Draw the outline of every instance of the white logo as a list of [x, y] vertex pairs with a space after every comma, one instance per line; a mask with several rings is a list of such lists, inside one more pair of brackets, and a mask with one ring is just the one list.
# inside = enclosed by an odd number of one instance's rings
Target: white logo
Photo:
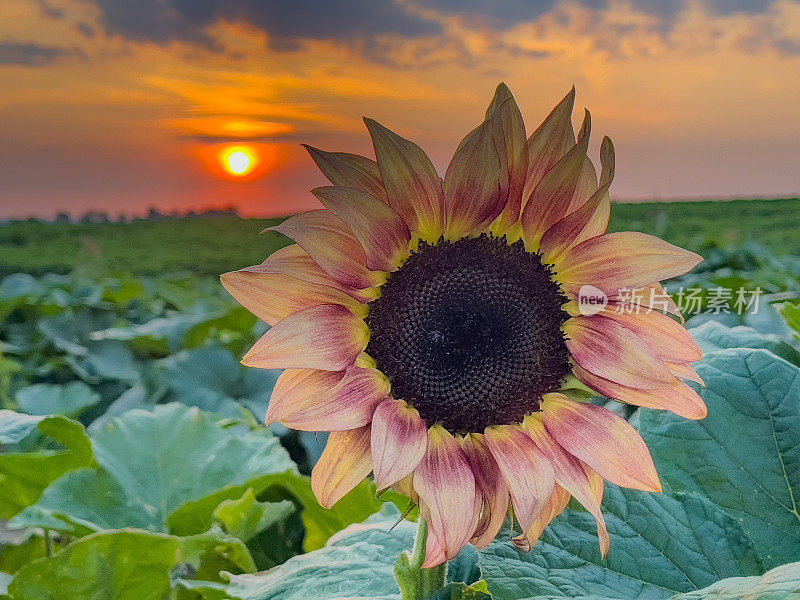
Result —
[[603, 291], [592, 285], [582, 285], [579, 291], [578, 300], [579, 310], [582, 315], [593, 315], [602, 311], [606, 306], [608, 302], [608, 297]]

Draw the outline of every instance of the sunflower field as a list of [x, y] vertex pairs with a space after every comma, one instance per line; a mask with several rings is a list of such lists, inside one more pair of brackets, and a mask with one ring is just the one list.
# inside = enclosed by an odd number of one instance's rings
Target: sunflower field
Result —
[[[0, 283], [0, 600], [139, 600], [148, 599], [331, 600], [337, 598], [399, 600], [394, 561], [413, 545], [415, 514], [400, 493], [377, 493], [374, 482], [366, 478], [330, 509], [320, 507], [311, 489], [310, 471], [324, 449], [325, 435], [263, 425], [269, 398], [279, 372], [245, 368], [238, 361], [268, 327], [234, 301], [214, 277], [159, 266], [160, 275], [135, 275], [79, 268], [67, 274], [14, 272]], [[447, 587], [432, 591], [429, 599], [497, 599], [672, 600], [800, 599], [800, 258], [774, 255], [755, 243], [728, 247], [710, 243], [698, 249], [707, 259], [690, 273], [665, 284], [677, 303], [695, 289], [686, 325], [705, 354], [694, 366], [706, 385], [697, 389], [708, 407], [708, 417], [693, 422], [656, 409], [628, 407], [599, 397], [591, 401], [615, 410], [637, 428], [650, 449], [663, 485], [662, 495], [605, 485], [602, 509], [612, 542], [608, 555], [601, 556], [594, 517], [574, 501], [547, 528], [529, 553], [516, 549], [509, 539], [520, 532], [513, 519], [506, 522], [499, 537], [482, 551], [468, 545], [447, 566]]]

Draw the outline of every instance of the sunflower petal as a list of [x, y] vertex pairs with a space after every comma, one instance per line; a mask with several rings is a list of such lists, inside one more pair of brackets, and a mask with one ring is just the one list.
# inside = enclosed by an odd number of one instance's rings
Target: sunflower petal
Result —
[[656, 351], [635, 333], [615, 320], [602, 315], [575, 316], [564, 323], [563, 330], [567, 337], [566, 344], [574, 360], [577, 364], [595, 375], [629, 386], [650, 389], [674, 384], [678, 381], [660, 359]]
[[226, 273], [221, 276], [222, 285], [242, 306], [269, 325], [273, 325], [293, 313], [303, 309], [324, 304], [340, 304], [360, 318], [367, 317], [368, 307], [336, 287], [310, 283], [294, 277], [282, 274], [261, 273], [245, 270]]
[[329, 509], [369, 474], [372, 469], [370, 450], [370, 425], [351, 430], [331, 432], [323, 453], [312, 470], [311, 479], [312, 490], [321, 506]]
[[339, 289], [364, 304], [377, 298], [378, 294], [378, 288], [371, 288], [359, 290], [347, 286], [336, 280], [323, 270], [319, 266], [298, 244], [291, 244], [274, 251], [262, 264], [245, 267], [242, 271], [261, 274], [279, 274], [294, 277], [311, 284], [316, 284]]
[[462, 140], [446, 172], [443, 185], [444, 195], [445, 238], [449, 240], [456, 240], [493, 221], [504, 208], [504, 200], [500, 188], [500, 161], [494, 144], [492, 122], [485, 121]]
[[288, 428], [304, 431], [336, 431], [358, 428], [370, 422], [378, 405], [387, 398], [390, 387], [387, 379], [378, 370], [349, 366], [336, 381], [329, 376], [329, 372], [306, 369], [298, 370], [286, 369], [276, 383], [267, 412], [267, 425], [278, 421]]
[[372, 424], [371, 443], [374, 466], [374, 478], [378, 490], [387, 488], [408, 475], [416, 468], [426, 451], [428, 438], [426, 424], [419, 416], [418, 411], [402, 400], [388, 399], [379, 405], [374, 414]]
[[486, 119], [492, 123], [492, 134], [501, 165], [500, 172], [501, 205], [505, 206], [497, 221], [498, 231], [504, 231], [518, 220], [521, 211], [522, 193], [527, 175], [528, 151], [524, 121], [521, 113], [508, 87], [502, 82], [498, 86], [491, 104], [487, 110]]
[[243, 365], [267, 369], [278, 368], [304, 368], [340, 371], [353, 364], [368, 342], [369, 331], [365, 323], [341, 305], [320, 305], [293, 313], [277, 323], [259, 339], [242, 360]]
[[412, 142], [403, 138], [371, 119], [365, 118], [364, 121], [371, 135], [379, 168], [386, 191], [389, 205], [405, 220], [412, 234], [419, 234], [428, 241], [435, 241], [441, 233], [443, 196], [441, 181], [430, 160], [421, 148]]
[[705, 385], [703, 380], [695, 370], [688, 364], [681, 364], [665, 361], [665, 364], [670, 371], [679, 378], [695, 382], [703, 386]]
[[610, 139], [605, 136], [601, 148], [601, 160], [603, 167], [600, 186], [583, 206], [569, 214], [549, 228], [542, 237], [540, 244], [540, 251], [543, 255], [543, 261], [553, 264], [565, 251], [583, 241], [604, 234], [607, 228], [610, 215], [610, 199], [608, 193], [609, 188], [613, 180], [614, 170], [614, 150]]
[[570, 91], [551, 112], [541, 125], [535, 130], [528, 140], [528, 166], [526, 180], [523, 190], [523, 203], [528, 199], [542, 178], [575, 144], [575, 137], [571, 120], [575, 97], [575, 90], [574, 85]]
[[530, 528], [552, 493], [555, 481], [553, 468], [547, 458], [530, 438], [516, 426], [507, 425], [490, 427], [485, 430], [485, 438], [510, 493], [515, 514], [525, 532]]
[[606, 310], [601, 315], [616, 321], [628, 329], [632, 331], [646, 343], [651, 346], [663, 361], [674, 363], [687, 363], [699, 360], [702, 356], [702, 352], [686, 329], [679, 323], [670, 317], [659, 312], [637, 313], [618, 312]]
[[574, 197], [579, 191], [585, 164], [589, 140], [589, 135], [585, 134], [554, 167], [547, 172], [534, 189], [525, 204], [521, 219], [526, 245], [530, 247], [536, 247], [545, 231], [567, 215], [570, 211]]
[[553, 466], [556, 484], [568, 492], [596, 518], [601, 549], [603, 556], [607, 553], [609, 546], [609, 537], [601, 510], [602, 490], [602, 481], [600, 482], [598, 495], [597, 475], [583, 463], [557, 443], [546, 430], [540, 418], [536, 417], [526, 417], [522, 425], [523, 429], [531, 438], [546, 456]]
[[322, 173], [336, 186], [343, 186], [358, 189], [379, 199], [383, 202], [387, 202], [386, 192], [381, 179], [380, 171], [376, 162], [360, 155], [338, 152], [328, 152], [303, 144], [304, 148], [308, 151]]
[[357, 289], [362, 289], [381, 285], [385, 280], [385, 275], [381, 272], [369, 270], [366, 265], [366, 256], [362, 247], [358, 240], [344, 222], [329, 210], [313, 210], [292, 216], [281, 223], [268, 229], [276, 231], [292, 239], [307, 252], [318, 265], [335, 279], [348, 286]]
[[636, 431], [628, 422], [606, 409], [587, 403], [573, 402], [560, 393], [545, 394], [542, 401], [543, 422], [546, 429], [565, 450], [585, 463], [605, 479], [620, 486], [647, 491], [660, 492], [661, 486], [647, 446]]
[[669, 411], [684, 418], [696, 420], [704, 418], [707, 414], [707, 408], [701, 397], [685, 383], [679, 382], [673, 385], [647, 390], [629, 387], [597, 376], [583, 369], [577, 365], [573, 365], [573, 369], [576, 376], [583, 383], [605, 396], [631, 405]]
[[406, 222], [387, 205], [383, 203], [375, 197], [354, 188], [338, 186], [329, 186], [311, 190], [326, 208], [343, 220], [359, 241], [365, 253], [367, 267], [374, 270], [395, 271], [410, 252], [408, 243], [411, 238]]
[[[424, 568], [430, 568], [439, 565], [447, 560], [442, 543], [440, 543], [434, 531], [430, 530], [429, 529], [426, 541], [426, 551], [425, 560], [422, 566]], [[430, 516], [430, 512], [421, 508], [420, 513], [422, 518], [425, 518], [427, 522], [429, 522]]]
[[688, 272], [703, 259], [699, 255], [680, 248], [653, 236], [638, 232], [618, 232], [591, 238], [579, 244], [567, 252], [558, 271], [558, 279], [570, 292], [577, 293], [582, 285], [591, 284], [610, 296], [615, 295], [622, 289], [634, 289]]
[[420, 499], [420, 504], [428, 513], [428, 525], [442, 547], [447, 560], [453, 558], [467, 542], [471, 536], [474, 513], [474, 501], [476, 493], [475, 480], [468, 461], [461, 447], [451, 434], [440, 425], [434, 425], [428, 432], [428, 441], [426, 453], [414, 472], [414, 487]]
[[657, 311], [676, 316], [682, 324], [685, 320], [678, 307], [660, 283], [653, 283], [634, 289], [622, 289], [615, 295], [609, 296], [608, 309], [620, 312], [639, 312], [641, 308], [645, 308], [649, 311]]
[[496, 537], [502, 526], [507, 513], [510, 499], [509, 491], [500, 473], [499, 468], [482, 434], [471, 433], [464, 437], [461, 443], [473, 471], [478, 489], [483, 496], [483, 511], [480, 517], [478, 528], [470, 542], [478, 548], [484, 548]]
[[569, 503], [571, 496], [564, 488], [556, 484], [550, 497], [530, 528], [522, 534], [512, 539], [512, 541], [516, 547], [524, 551], [529, 551], [535, 544], [548, 524], [557, 516], [562, 513]]

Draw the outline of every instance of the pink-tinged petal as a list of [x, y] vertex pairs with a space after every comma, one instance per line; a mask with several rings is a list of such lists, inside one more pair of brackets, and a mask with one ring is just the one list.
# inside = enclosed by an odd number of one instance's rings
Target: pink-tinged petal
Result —
[[505, 207], [497, 220], [498, 231], [504, 231], [518, 221], [521, 210], [522, 193], [527, 175], [528, 151], [524, 121], [521, 113], [508, 87], [502, 82], [497, 88], [493, 100], [486, 112], [486, 120], [491, 122], [493, 139], [501, 164], [501, 172], [500, 185], [502, 197], [501, 202]]
[[385, 273], [369, 270], [366, 265], [366, 256], [362, 247], [357, 238], [341, 219], [328, 210], [314, 210], [292, 216], [279, 224], [270, 228], [292, 239], [308, 253], [317, 264], [333, 278], [350, 287], [357, 289], [362, 289], [381, 285], [385, 280]]
[[224, 288], [245, 308], [269, 325], [273, 325], [293, 313], [303, 309], [324, 304], [340, 304], [362, 319], [367, 316], [368, 307], [339, 289], [323, 285], [309, 283], [287, 275], [279, 274], [261, 273], [245, 270], [224, 273], [220, 278]]
[[530, 438], [515, 425], [492, 426], [485, 430], [485, 438], [509, 491], [515, 514], [523, 529], [527, 531], [543, 508], [552, 493], [555, 482], [553, 468], [547, 458]]
[[363, 156], [339, 152], [328, 152], [303, 144], [321, 171], [334, 185], [355, 188], [386, 202], [386, 193], [377, 163]]
[[617, 312], [640, 312], [644, 309], [648, 311], [657, 311], [676, 316], [682, 324], [685, 321], [676, 304], [666, 292], [660, 283], [654, 283], [634, 289], [620, 289], [616, 295], [609, 296], [608, 309]]
[[387, 378], [377, 370], [351, 366], [342, 373], [334, 373], [339, 376], [336, 380], [330, 376], [330, 372], [307, 369], [286, 369], [277, 381], [271, 397], [266, 419], [267, 425], [278, 421], [289, 428], [305, 431], [338, 431], [357, 428], [370, 422], [378, 405], [386, 399], [390, 388]]
[[610, 214], [610, 198], [607, 192], [613, 180], [615, 160], [613, 146], [609, 138], [605, 136], [601, 148], [601, 156], [602, 170], [600, 187], [591, 196], [585, 204], [556, 223], [548, 229], [542, 237], [539, 250], [543, 255], [544, 262], [555, 264], [566, 250], [586, 240], [604, 234], [607, 228]]
[[385, 489], [407, 476], [416, 468], [426, 451], [428, 439], [426, 423], [420, 418], [417, 410], [401, 400], [387, 399], [380, 404], [373, 415], [371, 440], [375, 482], [378, 489]]
[[527, 552], [535, 545], [544, 530], [554, 518], [561, 514], [568, 505], [571, 495], [563, 488], [556, 484], [550, 497], [530, 528], [524, 533], [512, 539], [512, 541], [517, 548]]
[[652, 389], [676, 383], [676, 379], [663, 363], [656, 352], [635, 333], [613, 319], [601, 315], [574, 316], [564, 324], [563, 329], [567, 337], [566, 345], [575, 362], [588, 371], [596, 375], [628, 386]]
[[369, 269], [387, 271], [395, 271], [410, 253], [409, 244], [411, 237], [405, 221], [387, 205], [375, 197], [354, 188], [337, 186], [329, 186], [311, 190], [325, 207], [341, 219], [348, 226], [360, 243], [366, 256], [366, 264]]
[[475, 479], [466, 456], [455, 438], [440, 425], [434, 425], [428, 432], [428, 443], [425, 455], [418, 465], [414, 473], [414, 487], [420, 499], [420, 506], [425, 508], [429, 527], [441, 545], [447, 560], [453, 558], [468, 541], [472, 534], [476, 491]]
[[576, 143], [557, 164], [542, 178], [525, 203], [521, 218], [526, 246], [533, 248], [538, 247], [539, 240], [546, 230], [566, 216], [572, 209], [573, 199], [581, 189], [582, 175], [584, 170], [589, 140], [588, 133]]
[[536, 129], [527, 142], [528, 150], [528, 167], [526, 180], [523, 190], [523, 204], [543, 177], [575, 144], [575, 135], [572, 127], [571, 116], [574, 105], [575, 91], [574, 86], [570, 91], [553, 110], [541, 125]]
[[370, 450], [370, 426], [366, 425], [353, 430], [332, 432], [329, 437], [325, 449], [313, 469], [311, 476], [312, 490], [321, 506], [329, 509], [368, 475], [372, 469]]
[[241, 270], [251, 273], [266, 274], [279, 274], [294, 277], [311, 284], [317, 284], [338, 289], [363, 303], [369, 302], [377, 298], [379, 294], [379, 287], [357, 290], [347, 286], [336, 280], [323, 270], [319, 266], [298, 244], [291, 244], [275, 251], [261, 264], [247, 267]]
[[674, 363], [687, 363], [699, 360], [702, 356], [702, 352], [686, 329], [679, 323], [670, 317], [659, 312], [641, 312], [637, 313], [617, 312], [613, 310], [605, 310], [601, 315], [614, 320], [633, 332], [650, 346], [663, 361]]
[[441, 233], [443, 221], [442, 216], [443, 194], [441, 181], [430, 160], [422, 149], [414, 143], [399, 136], [370, 118], [363, 119], [371, 135], [379, 168], [386, 191], [389, 205], [405, 220], [412, 234], [420, 235], [428, 241], [435, 241]]
[[585, 463], [607, 480], [620, 486], [647, 491], [660, 492], [661, 486], [647, 446], [637, 432], [628, 422], [606, 409], [587, 403], [573, 402], [562, 394], [554, 393], [544, 395], [542, 406], [544, 426], [554, 439], [567, 451]]
[[261, 337], [242, 359], [242, 365], [268, 369], [281, 368], [303, 368], [340, 371], [353, 364], [358, 356], [366, 347], [369, 337], [369, 331], [365, 323], [341, 305], [321, 305], [302, 310], [292, 314], [277, 323]]
[[[422, 566], [424, 568], [430, 568], [439, 565], [447, 560], [444, 549], [443, 544], [439, 542], [438, 538], [433, 530], [429, 529], [426, 541], [426, 551], [425, 560]], [[430, 512], [425, 508], [421, 507], [420, 512], [421, 518], [430, 519]]]
[[[609, 537], [601, 510], [602, 490], [602, 479], [593, 471], [554, 440], [546, 430], [539, 416], [526, 417], [523, 423], [523, 430], [528, 434], [547, 457], [553, 466], [556, 484], [568, 492], [596, 518], [601, 549], [604, 556], [607, 552], [609, 547]], [[598, 487], [597, 479], [601, 480]]]
[[705, 385], [703, 380], [695, 370], [688, 364], [678, 364], [665, 361], [665, 364], [670, 371], [679, 378], [695, 382], [703, 386]]
[[478, 489], [483, 500], [483, 509], [475, 532], [471, 541], [477, 548], [484, 548], [498, 535], [507, 514], [510, 500], [508, 488], [500, 473], [499, 468], [482, 434], [471, 433], [464, 438], [461, 443], [473, 471]]
[[653, 236], [638, 232], [618, 232], [594, 237], [579, 244], [567, 252], [558, 273], [558, 279], [570, 291], [577, 293], [581, 286], [587, 284], [595, 286], [610, 296], [618, 294], [619, 290], [637, 288], [688, 272], [703, 259], [699, 255], [680, 248]]
[[493, 127], [491, 121], [485, 121], [464, 138], [458, 147], [445, 175], [443, 187], [444, 191], [444, 206], [445, 238], [449, 240], [457, 240], [491, 223], [500, 213], [505, 205], [500, 186], [500, 161], [493, 141]]
[[685, 383], [679, 382], [673, 385], [647, 390], [625, 386], [594, 375], [574, 364], [573, 370], [577, 378], [591, 388], [609, 398], [632, 405], [655, 409], [670, 411], [681, 417], [695, 420], [704, 418], [707, 414], [707, 409], [701, 397]]

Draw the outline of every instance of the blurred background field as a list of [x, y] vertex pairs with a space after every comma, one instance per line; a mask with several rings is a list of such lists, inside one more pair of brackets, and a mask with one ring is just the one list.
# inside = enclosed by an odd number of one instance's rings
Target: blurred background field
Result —
[[[147, 589], [131, 591], [130, 599], [156, 584], [179, 600], [199, 600], [197, 592], [169, 588], [189, 575], [218, 583], [220, 569], [240, 574], [271, 568], [296, 555], [321, 547], [331, 534], [376, 512], [387, 499], [405, 509], [406, 503], [388, 493], [377, 499], [372, 481], [364, 481], [331, 510], [320, 509], [311, 491], [309, 473], [324, 448], [325, 435], [263, 426], [267, 403], [279, 372], [244, 368], [238, 360], [267, 327], [233, 300], [218, 282], [219, 273], [260, 262], [286, 239], [275, 233], [258, 234], [276, 221], [217, 215], [177, 219], [161, 217], [124, 223], [9, 222], [0, 226], [0, 600], [5, 583], [39, 581], [40, 569], [53, 569], [54, 585], [63, 586], [64, 597], [82, 597], [74, 579], [61, 581], [61, 560], [93, 561], [111, 570], [144, 569], [148, 574]], [[626, 204], [613, 206], [611, 230], [641, 230], [703, 254], [706, 259], [691, 273], [666, 283], [673, 296], [682, 286], [701, 289], [699, 312], [687, 320], [687, 327], [705, 326], [706, 344], [721, 344], [725, 336], [749, 340], [798, 365], [800, 358], [800, 199], [717, 202]], [[759, 311], [737, 314], [734, 297], [713, 305], [714, 289], [761, 291]], [[173, 551], [149, 560], [164, 537], [185, 550], [202, 539], [204, 554], [188, 572]], [[162, 480], [182, 481], [188, 468], [197, 485], [190, 489], [163, 489]], [[163, 506], [159, 514], [143, 515], [129, 508], [145, 502]], [[631, 420], [638, 419], [636, 412], [609, 400], [609, 406]], [[118, 530], [138, 527], [135, 539]], [[135, 480], [118, 476], [129, 471], [142, 474]], [[140, 438], [156, 430], [152, 445]], [[130, 557], [149, 557], [145, 566]], [[91, 579], [87, 585], [102, 587], [102, 581]]]
[[[0, 226], [0, 276], [21, 271], [35, 276], [46, 273], [68, 273], [79, 267], [85, 270], [154, 274], [182, 271], [213, 277], [229, 270], [260, 262], [278, 246], [288, 242], [277, 233], [258, 233], [277, 221], [266, 219], [241, 219], [232, 215], [138, 220], [126, 223], [51, 223], [34, 220], [11, 222]], [[611, 231], [632, 230], [650, 233], [673, 243], [702, 253], [705, 248], [738, 246], [754, 242], [776, 255], [800, 254], [800, 200], [796, 199], [750, 200], [614, 204], [610, 226]]]

